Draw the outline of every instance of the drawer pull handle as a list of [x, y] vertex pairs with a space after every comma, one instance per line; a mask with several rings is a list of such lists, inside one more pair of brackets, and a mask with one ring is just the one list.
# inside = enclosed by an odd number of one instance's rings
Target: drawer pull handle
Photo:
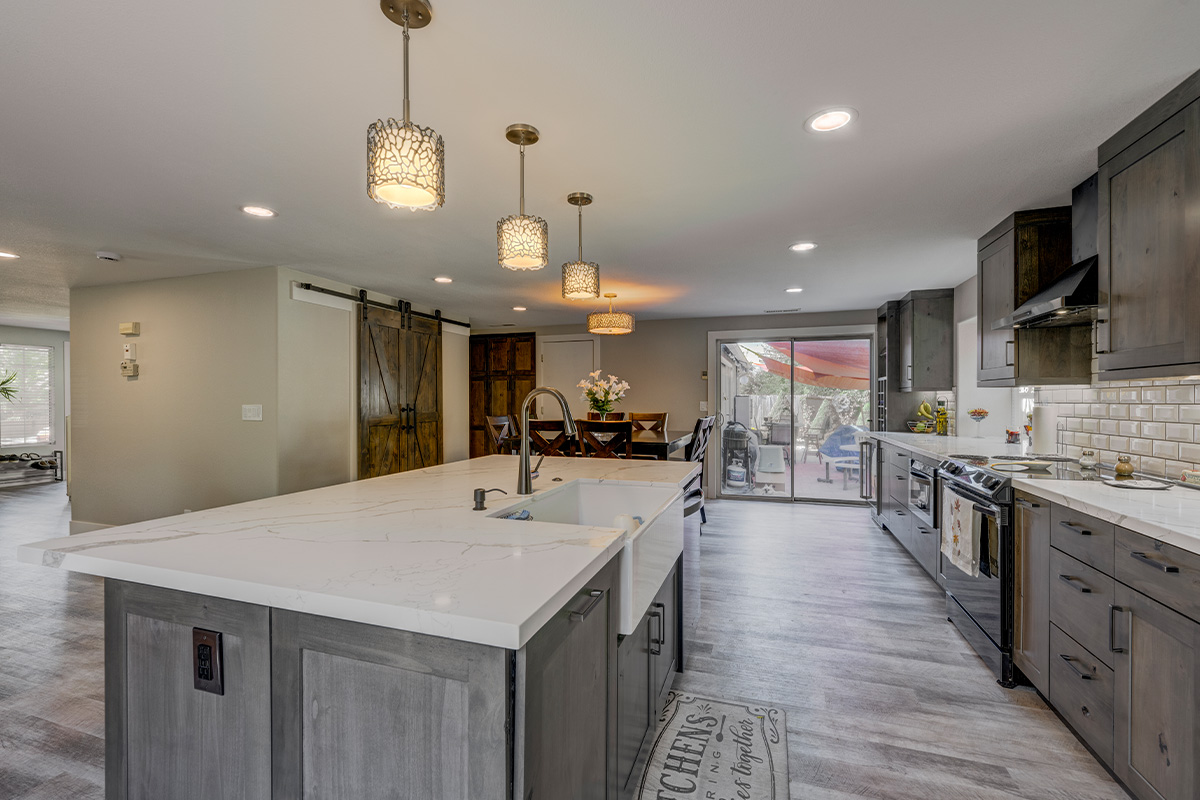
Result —
[[933, 534], [937, 531], [931, 529], [924, 526], [918, 526], [918, 531], [923, 534]]
[[1134, 559], [1153, 567], [1165, 573], [1179, 573], [1179, 567], [1154, 558], [1143, 552], [1135, 551], [1129, 554]]
[[1089, 717], [1090, 719], [1091, 713], [1087, 706], [1082, 706], [1081, 711], [1085, 717]]
[[581, 610], [570, 612], [569, 618], [573, 621], [580, 621], [586, 618], [597, 607], [604, 596], [605, 592], [602, 590], [592, 590], [588, 593], [592, 600]]
[[1078, 526], [1066, 521], [1059, 522], [1060, 526], [1083, 536], [1093, 536], [1093, 531]]
[[1017, 505], [1026, 508], [1033, 509], [1042, 507], [1040, 504], [1019, 498], [1018, 497], [1015, 501]]
[[1075, 663], [1076, 659], [1066, 654], [1060, 654], [1060, 657], [1077, 676], [1082, 680], [1094, 680], [1094, 675], [1076, 666]]
[[1075, 576], [1060, 574], [1059, 579], [1081, 593], [1085, 594], [1092, 593], [1092, 589], [1085, 584], [1081, 579]]
[[1109, 604], [1109, 646], [1110, 652], [1119, 653], [1127, 652], [1124, 648], [1118, 648], [1115, 644], [1115, 623], [1114, 612], [1125, 611], [1122, 607]]
[[658, 622], [659, 632], [659, 636], [650, 636], [650, 653], [653, 655], [661, 655], [662, 651], [662, 645], [666, 642], [663, 635], [665, 632], [665, 627], [664, 612], [657, 609], [665, 609], [664, 605], [658, 602], [654, 603], [655, 609], [650, 612], [650, 617]]

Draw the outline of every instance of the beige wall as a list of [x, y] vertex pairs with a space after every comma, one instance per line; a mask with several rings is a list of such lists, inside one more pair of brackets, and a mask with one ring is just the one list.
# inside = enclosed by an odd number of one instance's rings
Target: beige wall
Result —
[[41, 445], [37, 447], [23, 446], [7, 448], [0, 448], [0, 454], [19, 453], [35, 450], [45, 455], [54, 449], [65, 449], [66, 431], [65, 413], [67, 402], [65, 383], [66, 345], [70, 337], [68, 332], [9, 326], [0, 326], [0, 344], [33, 345], [54, 348], [53, 363], [54, 368], [53, 391], [54, 417], [53, 416], [54, 441], [52, 445]]
[[442, 348], [443, 438], [444, 461], [448, 463], [467, 459], [469, 455], [469, 344], [470, 329], [461, 326], [443, 325]]
[[[848, 325], [875, 324], [875, 310], [783, 315], [766, 315], [639, 321], [633, 334], [621, 336], [598, 336], [598, 363], [605, 374], [611, 373], [630, 382], [631, 388], [619, 408], [646, 412], [667, 411], [671, 429], [690, 429], [701, 414], [700, 403], [709, 401], [709, 386], [701, 374], [709, 369], [708, 332], [792, 328], [815, 328]], [[540, 335], [580, 334], [582, 324], [531, 329]], [[500, 328], [477, 333], [512, 333], [518, 329]], [[566, 392], [578, 391], [573, 387], [557, 387]]]
[[[71, 290], [72, 362], [72, 512], [74, 520], [96, 524], [120, 524], [273, 495], [278, 487], [277, 430], [276, 269], [259, 269]], [[121, 347], [127, 341], [137, 343], [140, 375], [131, 379], [120, 375]], [[242, 404], [262, 404], [263, 422], [242, 422]], [[141, 336], [126, 338], [117, 333], [119, 322], [140, 321]]]

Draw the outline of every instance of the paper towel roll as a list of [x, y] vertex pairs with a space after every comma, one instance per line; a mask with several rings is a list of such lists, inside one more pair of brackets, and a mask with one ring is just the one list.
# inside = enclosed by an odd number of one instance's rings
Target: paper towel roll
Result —
[[1058, 416], [1056, 406], [1034, 406], [1032, 413], [1032, 420], [1033, 452], [1037, 454], [1057, 454], [1057, 428]]

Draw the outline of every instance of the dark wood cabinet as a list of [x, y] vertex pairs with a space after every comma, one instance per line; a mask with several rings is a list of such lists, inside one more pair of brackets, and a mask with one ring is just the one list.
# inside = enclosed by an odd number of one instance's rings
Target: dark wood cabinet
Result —
[[521, 402], [536, 386], [535, 335], [531, 333], [494, 335], [475, 335], [470, 337], [470, 398], [470, 458], [497, 453], [488, 429], [486, 416], [519, 416]]
[[1192, 800], [1200, 794], [1200, 624], [1138, 592], [1118, 583], [1116, 593], [1117, 628], [1114, 638], [1115, 703], [1114, 770], [1138, 798], [1169, 800]]
[[953, 289], [912, 291], [901, 300], [896, 318], [899, 329], [900, 355], [898, 385], [901, 392], [950, 390], [953, 386], [954, 318]]
[[1040, 290], [1049, 285], [1071, 267], [1071, 207], [1016, 212], [994, 228], [978, 241], [978, 328], [977, 383], [981, 386], [1015, 386], [1088, 383], [1091, 375], [1091, 333], [1087, 326], [1016, 329], [1009, 327], [993, 329], [994, 323], [1008, 316]]
[[1051, 503], [1018, 490], [1015, 494], [1014, 525], [1015, 553], [1014, 648], [1013, 659], [1015, 664], [1035, 688], [1045, 696], [1049, 695], [1050, 637], [1049, 598], [1050, 576]]
[[1200, 183], [1200, 76], [1199, 72], [1105, 143], [1099, 150], [1099, 309], [1097, 321], [1097, 349], [1101, 380], [1175, 376], [1200, 372], [1200, 323], [1194, 310], [1200, 306]]

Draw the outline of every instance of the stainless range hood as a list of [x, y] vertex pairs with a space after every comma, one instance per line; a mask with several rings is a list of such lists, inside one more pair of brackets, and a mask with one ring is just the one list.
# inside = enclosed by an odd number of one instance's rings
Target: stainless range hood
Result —
[[1008, 316], [993, 323], [993, 330], [1009, 328], [1064, 327], [1090, 324], [1095, 320], [1098, 302], [1098, 176], [1094, 174], [1072, 190], [1072, 266], [1047, 287], [1040, 290]]
[[995, 322], [992, 329], [1071, 326], [1089, 324], [1096, 318], [1098, 279], [1098, 256], [1092, 256], [1073, 266], [1049, 287], [1039, 292], [1018, 308], [1009, 316]]

